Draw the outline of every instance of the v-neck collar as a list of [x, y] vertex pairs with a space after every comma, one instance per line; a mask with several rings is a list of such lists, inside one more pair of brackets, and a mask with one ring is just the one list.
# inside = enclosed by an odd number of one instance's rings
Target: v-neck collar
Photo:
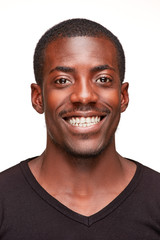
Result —
[[45, 202], [58, 211], [69, 218], [73, 219], [73, 220], [78, 222], [87, 226], [90, 226], [96, 222], [106, 217], [114, 211], [121, 205], [123, 201], [125, 201], [128, 197], [134, 190], [138, 184], [140, 180], [142, 173], [142, 166], [140, 163], [133, 161], [136, 163], [137, 167], [135, 174], [130, 182], [124, 190], [110, 203], [105, 207], [96, 213], [90, 216], [85, 216], [75, 212], [64, 205], [56, 199], [49, 194], [37, 181], [33, 175], [28, 165], [28, 162], [34, 158], [31, 158], [21, 162], [20, 165], [22, 171], [25, 178], [34, 191], [38, 194], [40, 198], [44, 200]]

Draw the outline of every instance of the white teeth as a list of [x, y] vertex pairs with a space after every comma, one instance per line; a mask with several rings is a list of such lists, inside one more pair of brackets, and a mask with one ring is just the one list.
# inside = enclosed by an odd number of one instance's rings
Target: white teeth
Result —
[[94, 119], [96, 118], [92, 117], [91, 120], [92, 123], [94, 123]]
[[80, 122], [81, 124], [86, 122], [84, 121], [87, 120], [83, 117], [80, 118]]
[[82, 117], [78, 117], [80, 118], [76, 117], [77, 118], [72, 117], [73, 118], [69, 119], [69, 123], [74, 126], [84, 127], [88, 127], [92, 125], [97, 124], [99, 121], [100, 123], [100, 117], [96, 116], [97, 117], [86, 117], [88, 118]]
[[[80, 119], [78, 118], [76, 118], [75, 121], [75, 123], [80, 123]], [[73, 117], [72, 119], [74, 119]]]
[[76, 123], [76, 121], [73, 117], [72, 122], [75, 123]]
[[86, 118], [86, 123], [91, 123], [92, 119], [89, 117]]

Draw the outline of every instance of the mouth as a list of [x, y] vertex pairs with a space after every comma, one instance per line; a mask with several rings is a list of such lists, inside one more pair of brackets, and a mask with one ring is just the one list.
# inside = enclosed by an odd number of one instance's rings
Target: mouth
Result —
[[67, 117], [63, 118], [68, 124], [72, 126], [86, 128], [97, 124], [103, 120], [106, 116], [100, 116], [96, 115], [98, 116], [90, 116], [86, 117], [82, 116], [84, 117], [79, 116]]

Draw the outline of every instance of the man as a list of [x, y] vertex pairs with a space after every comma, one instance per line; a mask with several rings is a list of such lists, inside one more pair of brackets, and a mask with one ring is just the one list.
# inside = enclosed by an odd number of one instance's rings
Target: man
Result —
[[0, 239], [24, 239], [42, 239], [48, 240], [59, 239], [85, 239], [100, 240], [105, 239], [114, 240], [135, 239], [144, 240], [160, 239], [160, 196], [159, 189], [160, 175], [137, 162], [124, 158], [117, 153], [115, 145], [115, 133], [122, 112], [126, 110], [129, 101], [128, 94], [128, 83], [124, 83], [125, 61], [124, 53], [120, 42], [112, 33], [102, 26], [94, 22], [83, 19], [72, 19], [58, 24], [46, 32], [37, 44], [34, 57], [34, 67], [36, 82], [31, 85], [32, 93], [32, 105], [38, 113], [45, 114], [47, 133], [46, 149], [41, 156], [26, 160], [0, 174], [0, 202], [1, 206], [0, 217]]

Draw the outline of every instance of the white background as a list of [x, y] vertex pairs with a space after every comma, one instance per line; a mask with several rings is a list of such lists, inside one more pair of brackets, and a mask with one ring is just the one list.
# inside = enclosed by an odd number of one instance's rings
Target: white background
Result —
[[136, 160], [150, 167], [160, 171], [160, 143], [159, 139], [160, 133], [160, 58], [160, 0], [80, 0], [82, 1], [71, 0], [0, 0], [0, 108], [1, 112], [0, 125], [0, 171], [1, 171], [29, 157], [41, 154], [45, 147], [46, 135], [44, 116], [37, 113], [32, 109], [30, 98], [30, 85], [34, 80], [32, 64], [32, 59], [35, 46], [42, 34], [49, 28], [61, 21], [70, 18], [87, 18], [96, 21], [100, 23], [112, 31], [120, 40], [124, 48], [126, 55], [126, 74], [125, 81], [130, 82], [130, 102], [129, 107], [126, 112], [122, 114], [121, 122], [118, 128], [116, 136], [117, 141], [117, 149], [122, 155]]

